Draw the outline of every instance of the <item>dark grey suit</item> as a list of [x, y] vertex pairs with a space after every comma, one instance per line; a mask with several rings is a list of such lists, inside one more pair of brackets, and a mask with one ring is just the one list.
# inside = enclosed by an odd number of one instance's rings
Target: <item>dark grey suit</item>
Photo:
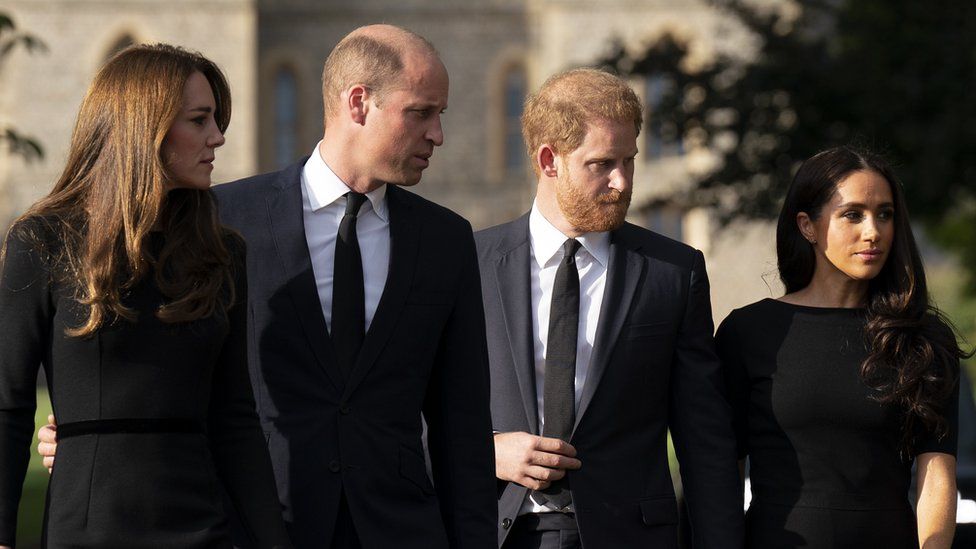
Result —
[[[582, 543], [585, 548], [676, 547], [678, 516], [667, 456], [667, 432], [670, 427], [681, 465], [683, 485], [690, 508], [696, 547], [739, 547], [742, 543], [742, 503], [730, 417], [720, 366], [713, 349], [709, 288], [701, 252], [629, 223], [612, 232], [607, 282], [590, 365], [570, 442], [576, 449], [583, 468], [568, 473]], [[523, 431], [539, 435], [530, 304], [530, 246], [528, 214], [512, 222], [476, 233], [488, 334], [493, 429], [500, 432]], [[515, 483], [499, 483], [499, 540], [502, 544], [528, 490]]]
[[[266, 434], [286, 524], [296, 548], [324, 548], [333, 537], [340, 495], [344, 491], [357, 533], [365, 548], [483, 548], [494, 546], [493, 470], [483, 312], [478, 295], [479, 279], [470, 224], [452, 212], [395, 186], [387, 187], [391, 242], [389, 273], [385, 288], [354, 368], [345, 384], [337, 373], [335, 355], [320, 305], [304, 231], [301, 188], [302, 162], [280, 171], [216, 187], [222, 221], [241, 232], [247, 242], [249, 365], [259, 415]], [[428, 422], [433, 486], [426, 473], [421, 437], [421, 411]]]

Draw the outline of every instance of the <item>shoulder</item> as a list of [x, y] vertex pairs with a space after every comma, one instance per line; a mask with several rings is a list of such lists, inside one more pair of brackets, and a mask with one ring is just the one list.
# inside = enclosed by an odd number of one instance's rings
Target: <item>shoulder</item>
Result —
[[8, 230], [3, 246], [4, 252], [29, 253], [41, 257], [50, 257], [60, 255], [62, 244], [65, 239], [61, 236], [65, 230], [59, 218], [51, 216], [32, 216], [17, 220]]
[[32, 285], [37, 281], [39, 276], [48, 280], [52, 273], [61, 271], [54, 268], [64, 253], [62, 246], [65, 239], [59, 236], [59, 219], [51, 217], [34, 216], [17, 220], [9, 229], [0, 250], [0, 265], [3, 271], [3, 284], [5, 289], [16, 289]]
[[[435, 203], [412, 192], [398, 186], [388, 185], [387, 192], [387, 198], [392, 208], [406, 208], [422, 218], [425, 224], [431, 225], [435, 230], [460, 231], [471, 234], [471, 225], [465, 218], [448, 208]], [[452, 232], [444, 235], [455, 234]]]
[[754, 327], [758, 328], [772, 319], [776, 319], [782, 317], [786, 310], [785, 304], [770, 298], [766, 298], [731, 311], [720, 324], [719, 331], [723, 332], [741, 327], [751, 328]]
[[485, 256], [497, 253], [507, 253], [511, 248], [527, 241], [528, 237], [528, 213], [514, 220], [474, 232], [475, 242], [479, 252], [479, 256]]
[[625, 246], [646, 257], [684, 269], [691, 269], [702, 268], [704, 264], [704, 258], [702, 252], [689, 245], [636, 225], [626, 222], [622, 226], [611, 233], [612, 242]]
[[234, 181], [217, 185], [212, 188], [213, 193], [219, 201], [234, 200], [242, 196], [250, 195], [262, 191], [283, 174], [283, 171], [275, 171], [252, 176]]

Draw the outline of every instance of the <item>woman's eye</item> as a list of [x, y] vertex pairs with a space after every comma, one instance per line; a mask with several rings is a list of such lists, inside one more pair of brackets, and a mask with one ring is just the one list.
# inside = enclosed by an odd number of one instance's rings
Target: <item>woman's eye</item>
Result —
[[895, 213], [891, 210], [884, 210], [886, 211], [879, 212], [878, 217], [882, 220], [889, 220], [893, 218], [894, 214]]
[[843, 214], [843, 217], [851, 221], [859, 221], [863, 218], [860, 212], [850, 211]]

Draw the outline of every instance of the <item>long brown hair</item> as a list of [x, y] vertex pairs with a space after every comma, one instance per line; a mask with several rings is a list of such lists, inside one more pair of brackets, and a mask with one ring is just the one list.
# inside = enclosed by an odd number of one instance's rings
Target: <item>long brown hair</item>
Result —
[[889, 255], [880, 273], [868, 283], [866, 335], [870, 350], [860, 369], [861, 380], [875, 391], [876, 401], [897, 407], [903, 418], [901, 446], [905, 454], [912, 455], [919, 433], [927, 431], [944, 437], [949, 427], [942, 407], [958, 380], [956, 365], [959, 359], [972, 355], [959, 347], [949, 321], [930, 304], [922, 261], [909, 221], [908, 212], [901, 186], [892, 169], [880, 156], [848, 147], [836, 147], [817, 154], [803, 163], [791, 183], [777, 225], [777, 252], [780, 277], [789, 294], [807, 287], [812, 279], [816, 263], [814, 250], [800, 232], [796, 221], [798, 213], [805, 212], [813, 219], [817, 219], [843, 179], [853, 172], [865, 170], [876, 172], [888, 182], [893, 199], [894, 238]]
[[[216, 103], [215, 118], [221, 133], [228, 127], [231, 109], [229, 87], [220, 69], [205, 57], [167, 44], [131, 46], [116, 55], [99, 70], [82, 103], [71, 140], [65, 169], [51, 192], [32, 206], [12, 227], [28, 231], [41, 227], [46, 234], [31, 239], [49, 248], [45, 251], [63, 280], [75, 288], [75, 299], [87, 308], [87, 318], [66, 332], [71, 336], [86, 337], [120, 317], [134, 321], [137, 314], [122, 303], [122, 296], [153, 270], [156, 283], [168, 301], [155, 313], [160, 320], [170, 323], [190, 321], [224, 310], [234, 300], [231, 276], [231, 259], [210, 191], [177, 189], [167, 192], [168, 174], [160, 152], [165, 136], [182, 108], [184, 84], [195, 71], [203, 74], [210, 84]], [[161, 229], [167, 238], [157, 258], [149, 250], [150, 231]]]

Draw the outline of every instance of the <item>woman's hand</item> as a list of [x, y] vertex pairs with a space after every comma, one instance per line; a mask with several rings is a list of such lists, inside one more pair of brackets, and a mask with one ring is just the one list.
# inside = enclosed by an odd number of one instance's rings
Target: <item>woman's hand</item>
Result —
[[[38, 441], [37, 451], [43, 458], [43, 465], [48, 468], [49, 473], [52, 471], [54, 462], [57, 444], [56, 422], [53, 415], [47, 415], [48, 424], [42, 427], [38, 432]], [[1, 546], [0, 549], [6, 549]]]

